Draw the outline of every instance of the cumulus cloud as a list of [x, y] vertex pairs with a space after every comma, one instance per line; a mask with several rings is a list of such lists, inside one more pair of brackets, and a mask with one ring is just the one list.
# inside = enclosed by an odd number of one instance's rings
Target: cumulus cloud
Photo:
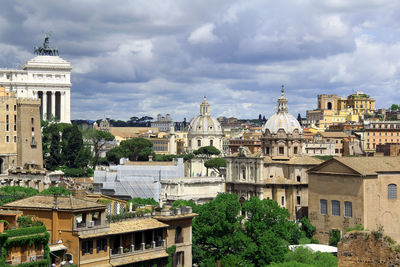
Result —
[[192, 32], [188, 38], [188, 41], [193, 44], [212, 43], [218, 41], [218, 37], [214, 34], [215, 25], [211, 23], [208, 23], [198, 28]]

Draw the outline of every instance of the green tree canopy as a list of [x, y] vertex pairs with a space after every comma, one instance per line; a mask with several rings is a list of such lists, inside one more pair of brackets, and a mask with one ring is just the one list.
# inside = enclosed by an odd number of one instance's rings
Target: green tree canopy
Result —
[[392, 111], [400, 111], [400, 106], [396, 104], [392, 104], [390, 108]]
[[93, 149], [94, 154], [93, 161], [93, 169], [95, 169], [98, 163], [98, 161], [100, 154], [101, 149], [104, 147], [107, 141], [113, 141], [115, 138], [111, 133], [103, 131], [92, 129], [88, 129], [84, 131], [83, 135], [86, 141]]
[[77, 125], [78, 124], [73, 124], [73, 125], [69, 127], [65, 127], [62, 133], [62, 163], [66, 165], [67, 167], [72, 168], [76, 168], [77, 166], [75, 165], [76, 161], [75, 160], [77, 156], [82, 149], [84, 149], [83, 143], [82, 134]]
[[289, 211], [280, 207], [276, 201], [265, 199], [261, 200], [257, 197], [251, 197], [250, 200], [243, 203], [243, 209], [247, 215], [247, 219], [244, 223], [245, 232], [252, 240], [251, 245], [248, 246], [245, 252], [246, 258], [250, 259], [257, 266], [264, 266], [272, 262], [279, 262], [283, 261], [283, 257], [287, 251], [287, 245], [297, 242], [301, 235], [301, 231], [296, 223], [289, 220]]
[[154, 155], [152, 148], [153, 144], [149, 140], [142, 138], [135, 138], [120, 142], [120, 147], [115, 147], [107, 152], [107, 160], [115, 164], [118, 164], [120, 159], [124, 157], [132, 161], [147, 161], [150, 155]]
[[241, 222], [241, 217], [238, 217], [241, 207], [237, 196], [232, 194], [219, 194], [215, 199], [200, 206], [197, 211], [199, 215], [193, 220], [193, 252], [194, 262], [202, 265], [203, 266], [208, 262], [214, 262], [214, 263], [229, 254], [234, 255], [238, 254], [246, 248], [250, 240], [243, 232]]
[[307, 238], [311, 239], [313, 236], [316, 230], [316, 227], [312, 225], [308, 217], [303, 217], [301, 220], [301, 229], [305, 234]]
[[216, 261], [220, 259], [222, 267], [231, 265], [236, 266], [266, 266], [273, 262], [282, 262], [285, 260], [284, 256], [288, 251], [288, 244], [297, 244], [300, 238], [305, 238], [306, 234], [295, 221], [289, 220], [289, 212], [285, 209], [280, 207], [275, 201], [266, 199], [261, 200], [256, 197], [251, 197], [249, 201], [244, 201], [241, 205], [236, 195], [230, 194], [219, 194], [217, 198], [203, 205], [197, 205], [195, 212], [199, 214], [193, 221], [193, 262], [201, 266], [216, 266]]
[[208, 175], [208, 170], [209, 168], [214, 169], [219, 174], [221, 169], [226, 167], [226, 160], [223, 158], [217, 157], [206, 161], [204, 164], [204, 165], [207, 169], [207, 177]]
[[39, 193], [49, 195], [55, 195], [68, 196], [72, 194], [71, 191], [68, 190], [62, 187], [53, 187], [46, 189]]
[[210, 158], [211, 156], [215, 156], [220, 154], [221, 152], [216, 147], [212, 146], [203, 146], [205, 147], [201, 147], [197, 150], [193, 151], [194, 155], [202, 157]]

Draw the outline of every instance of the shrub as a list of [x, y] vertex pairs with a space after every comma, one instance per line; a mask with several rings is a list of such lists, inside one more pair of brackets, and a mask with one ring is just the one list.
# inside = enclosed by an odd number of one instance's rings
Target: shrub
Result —
[[346, 233], [352, 231], [363, 231], [364, 229], [362, 225], [357, 224], [352, 227], [347, 228], [345, 231]]
[[72, 194], [70, 191], [62, 187], [53, 187], [46, 189], [41, 192], [41, 194], [50, 195], [57, 195], [68, 196]]
[[[330, 267], [337, 266], [337, 261], [336, 257], [329, 253], [315, 252], [315, 253], [310, 250], [310, 249], [302, 247], [297, 247], [294, 251], [290, 251], [285, 255], [285, 259], [284, 261], [288, 263], [293, 263], [293, 262], [297, 263], [306, 264], [312, 266], [323, 266]], [[284, 266], [298, 266], [296, 265], [281, 265]], [[279, 265], [271, 265], [274, 266], [281, 266]], [[304, 266], [302, 265], [297, 265], [300, 266]]]
[[329, 245], [333, 246], [337, 246], [337, 244], [340, 240], [341, 239], [340, 232], [338, 229], [332, 229], [330, 232], [330, 234]]
[[312, 238], [316, 230], [316, 227], [312, 225], [308, 217], [303, 217], [301, 220], [301, 225], [300, 229], [304, 232], [307, 238]]

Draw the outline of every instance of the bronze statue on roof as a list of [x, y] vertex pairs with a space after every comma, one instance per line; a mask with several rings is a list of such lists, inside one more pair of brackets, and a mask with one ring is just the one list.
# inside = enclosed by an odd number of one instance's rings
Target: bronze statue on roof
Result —
[[46, 34], [45, 37], [43, 45], [43, 47], [34, 47], [34, 54], [39, 55], [56, 56], [60, 55], [57, 48], [53, 49], [50, 47], [49, 42], [50, 34]]

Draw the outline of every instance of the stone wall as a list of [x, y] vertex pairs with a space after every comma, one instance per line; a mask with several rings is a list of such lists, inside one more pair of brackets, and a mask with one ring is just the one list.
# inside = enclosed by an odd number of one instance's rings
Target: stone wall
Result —
[[396, 252], [395, 245], [388, 237], [376, 237], [379, 233], [372, 234], [371, 232], [365, 231], [351, 231], [343, 236], [341, 240], [338, 244], [338, 251], [337, 255], [338, 261], [338, 267], [351, 267], [355, 266], [360, 267], [373, 267], [400, 266], [400, 252]]

